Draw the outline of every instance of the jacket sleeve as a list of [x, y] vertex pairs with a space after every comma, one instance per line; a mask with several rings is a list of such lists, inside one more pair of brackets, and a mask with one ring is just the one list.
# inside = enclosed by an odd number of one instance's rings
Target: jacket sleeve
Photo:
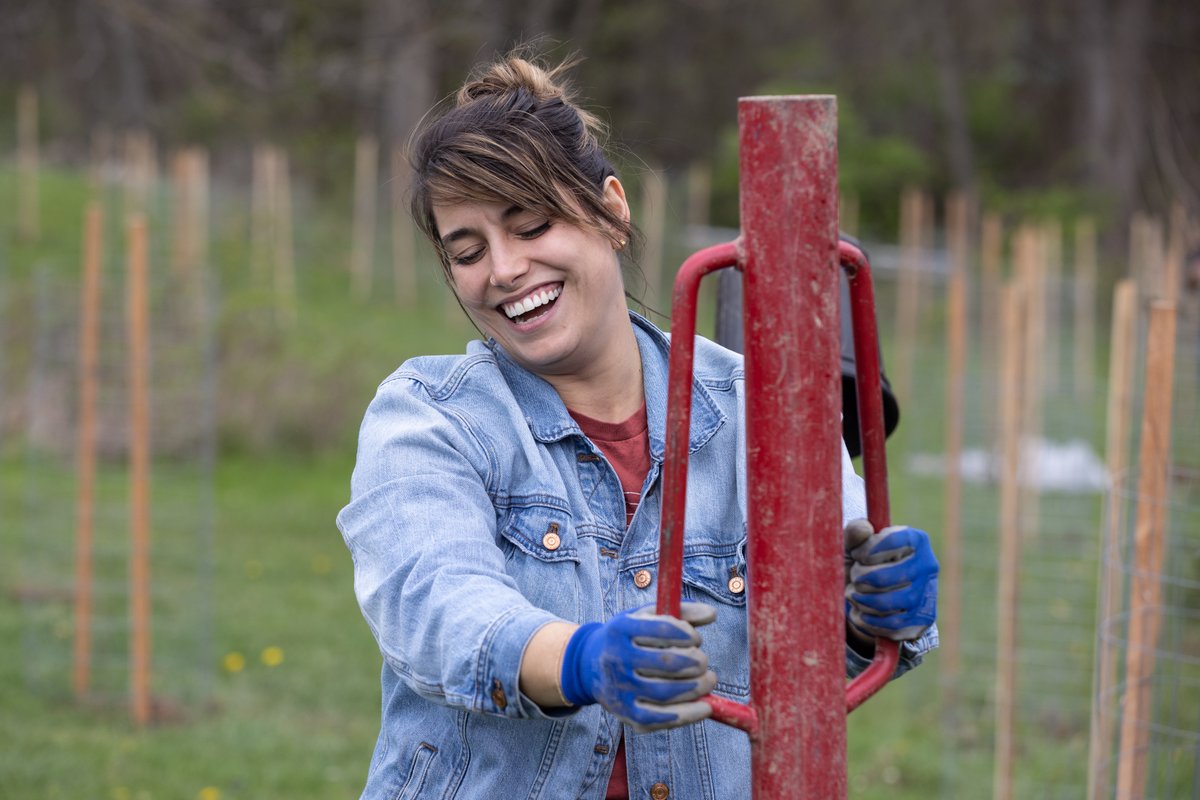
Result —
[[465, 420], [432, 403], [422, 385], [401, 375], [384, 383], [366, 412], [360, 433], [358, 455], [351, 482], [351, 500], [336, 519], [354, 561], [354, 592], [387, 664], [412, 690], [433, 701], [508, 717], [544, 717], [539, 708], [519, 693], [519, 668], [524, 649], [535, 631], [557, 617], [530, 604], [506, 573], [503, 554], [496, 542], [496, 514], [486, 489], [492, 462]]

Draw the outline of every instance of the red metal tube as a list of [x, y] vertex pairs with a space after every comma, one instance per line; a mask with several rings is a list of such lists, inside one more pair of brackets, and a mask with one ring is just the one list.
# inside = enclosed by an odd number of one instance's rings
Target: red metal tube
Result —
[[846, 795], [844, 642], [840, 411], [838, 319], [836, 98], [830, 97], [764, 97], [739, 100], [742, 245], [744, 258], [748, 510], [748, 556], [751, 692], [760, 730], [752, 751], [753, 797], [757, 800], [795, 798], [840, 798]]
[[[886, 434], [882, 404], [881, 373], [872, 279], [869, 264], [862, 251], [847, 242], [840, 241], [838, 247], [839, 261], [849, 280], [858, 387], [856, 394], [863, 458], [863, 473], [866, 490], [868, 518], [877, 531], [888, 526], [890, 521], [885, 444]], [[878, 638], [873, 663], [846, 687], [846, 712], [852, 711], [886, 684], [894, 672], [899, 659], [899, 644]]]
[[692, 391], [694, 345], [698, 288], [703, 276], [718, 269], [738, 265], [738, 244], [734, 242], [710, 247], [693, 254], [682, 265], [675, 279], [672, 306], [671, 352], [669, 363], [669, 389], [663, 476], [663, 495], [660, 534], [660, 554], [656, 609], [658, 613], [679, 617], [682, 591], [682, 569]]

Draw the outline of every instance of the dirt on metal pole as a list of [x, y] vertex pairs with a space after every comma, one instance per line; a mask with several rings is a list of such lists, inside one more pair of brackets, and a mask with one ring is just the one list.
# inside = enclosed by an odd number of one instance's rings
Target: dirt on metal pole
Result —
[[837, 103], [833, 96], [745, 98], [739, 101], [741, 200], [746, 304], [754, 312], [745, 317], [747, 396], [747, 454], [749, 525], [748, 567], [759, 589], [749, 596], [752, 696], [770, 699], [760, 705], [758, 742], [753, 751], [753, 797], [757, 800], [796, 798], [844, 798], [846, 793], [846, 746], [840, 444], [838, 392], [832, 388], [839, 382], [837, 219]]

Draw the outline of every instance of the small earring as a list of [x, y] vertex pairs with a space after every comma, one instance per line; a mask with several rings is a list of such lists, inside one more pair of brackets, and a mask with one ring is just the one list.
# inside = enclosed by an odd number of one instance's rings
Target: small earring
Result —
[[620, 239], [616, 248], [617, 251], [621, 251], [626, 247], [627, 241], [625, 238]]

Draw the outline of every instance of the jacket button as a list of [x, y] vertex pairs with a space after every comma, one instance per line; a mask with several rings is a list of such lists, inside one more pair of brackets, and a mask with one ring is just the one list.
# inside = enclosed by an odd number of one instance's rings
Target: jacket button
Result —
[[729, 591], [734, 594], [741, 594], [745, 588], [745, 580], [740, 576], [735, 575], [728, 580], [728, 587]]
[[495, 705], [502, 711], [507, 707], [507, 699], [502, 685], [500, 681], [497, 679], [493, 681], [493, 688], [491, 693], [491, 697]]
[[643, 569], [635, 572], [633, 579], [634, 583], [637, 588], [644, 589], [648, 587], [652, 581], [652, 576], [649, 570]]
[[557, 523], [551, 523], [548, 530], [545, 534], [542, 541], [543, 546], [548, 550], [553, 551], [557, 550], [561, 544], [561, 539], [558, 533], [559, 527]]
[[652, 785], [650, 792], [651, 797], [654, 800], [667, 800], [670, 794], [669, 788], [665, 783], [659, 782]]

